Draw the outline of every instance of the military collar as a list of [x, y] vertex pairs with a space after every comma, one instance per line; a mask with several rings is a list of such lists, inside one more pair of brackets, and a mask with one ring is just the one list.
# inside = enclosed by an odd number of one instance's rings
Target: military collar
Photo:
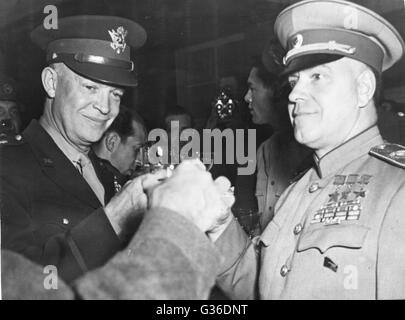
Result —
[[45, 116], [45, 112], [44, 115], [40, 118], [39, 123], [42, 127], [49, 135], [55, 143], [63, 153], [73, 164], [79, 161], [83, 161], [90, 162], [86, 153], [80, 151], [69, 143], [50, 123], [49, 119]]
[[366, 155], [373, 146], [383, 143], [383, 140], [378, 129], [377, 124], [367, 129], [326, 154], [320, 159], [314, 154], [315, 167], [320, 178], [323, 178], [335, 173], [340, 168], [344, 167], [349, 163], [363, 155]]
[[40, 124], [34, 118], [22, 134], [24, 138], [30, 146], [45, 175], [62, 188], [68, 193], [71, 194], [82, 201], [83, 203], [87, 203], [95, 209], [100, 207], [101, 203], [89, 185], [85, 181], [76, 168], [72, 164], [70, 160], [64, 154], [54, 141]]

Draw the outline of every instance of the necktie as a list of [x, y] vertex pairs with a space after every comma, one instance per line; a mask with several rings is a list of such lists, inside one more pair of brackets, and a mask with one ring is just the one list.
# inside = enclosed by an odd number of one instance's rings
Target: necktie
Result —
[[73, 161], [74, 164], [77, 169], [86, 181], [98, 198], [102, 205], [104, 205], [104, 188], [103, 186], [97, 177], [93, 166], [89, 158], [84, 154], [80, 154], [78, 160]]

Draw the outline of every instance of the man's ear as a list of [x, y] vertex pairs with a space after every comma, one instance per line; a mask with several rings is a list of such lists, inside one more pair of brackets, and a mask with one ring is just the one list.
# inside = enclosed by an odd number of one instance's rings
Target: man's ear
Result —
[[49, 98], [54, 98], [55, 96], [56, 91], [58, 74], [57, 74], [56, 70], [49, 66], [43, 69], [41, 76], [43, 86]]
[[358, 91], [358, 103], [361, 108], [366, 106], [373, 97], [376, 90], [376, 78], [374, 74], [371, 70], [367, 68], [359, 75], [357, 79]]
[[115, 151], [120, 143], [121, 139], [117, 132], [111, 131], [106, 134], [105, 143], [106, 149], [111, 153]]

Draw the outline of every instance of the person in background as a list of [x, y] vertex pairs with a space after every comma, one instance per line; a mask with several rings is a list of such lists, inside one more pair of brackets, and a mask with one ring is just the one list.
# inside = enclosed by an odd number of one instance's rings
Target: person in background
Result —
[[15, 80], [4, 74], [0, 74], [0, 143], [7, 143], [10, 139], [11, 141], [22, 138], [18, 135], [21, 130], [21, 105], [17, 99], [17, 84]]
[[259, 224], [253, 234], [257, 235], [261, 233], [272, 219], [274, 215], [274, 209], [277, 202], [281, 195], [289, 185], [297, 176], [304, 173], [312, 164], [312, 153], [310, 149], [296, 141], [294, 137], [294, 133], [289, 119], [287, 107], [288, 101], [288, 90], [283, 84], [281, 79], [274, 73], [268, 71], [263, 63], [262, 57], [255, 56], [247, 82], [249, 86], [245, 96], [245, 100], [248, 104], [252, 117], [252, 122], [256, 124], [267, 124], [271, 127], [273, 134], [259, 146], [257, 153], [257, 168], [256, 189], [255, 194], [258, 202]]
[[139, 162], [140, 150], [147, 140], [147, 132], [145, 124], [143, 120], [136, 111], [128, 109], [125, 105], [121, 105], [119, 113], [111, 125], [104, 134], [100, 141], [92, 145], [92, 149], [88, 154], [94, 165], [96, 173], [99, 179], [104, 186], [105, 194], [104, 198], [106, 203], [112, 198], [133, 175], [136, 169], [137, 162]]
[[[180, 137], [182, 133], [185, 129], [190, 129], [194, 126], [193, 119], [190, 113], [184, 108], [178, 105], [174, 105], [169, 107], [166, 111], [164, 118], [164, 126], [167, 133], [168, 159], [169, 165], [176, 159], [181, 162], [184, 158], [194, 158], [200, 156], [196, 154], [194, 155], [190, 154], [184, 155], [181, 154], [182, 147], [186, 145], [191, 139], [191, 137], [187, 140], [181, 140]], [[179, 141], [178, 146], [173, 143], [172, 137]], [[178, 133], [178, 138], [176, 137]]]
[[174, 106], [169, 107], [165, 114], [164, 119], [165, 129], [169, 134], [173, 125], [176, 120], [178, 123], [179, 131], [180, 133], [185, 129], [194, 127], [193, 126], [193, 120], [189, 112], [184, 108], [178, 105], [174, 105]]

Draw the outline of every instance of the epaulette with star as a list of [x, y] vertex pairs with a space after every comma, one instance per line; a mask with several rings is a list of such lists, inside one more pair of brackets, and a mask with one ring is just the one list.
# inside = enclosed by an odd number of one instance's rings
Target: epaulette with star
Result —
[[0, 146], [3, 145], [8, 145], [6, 146], [15, 145], [19, 145], [23, 143], [24, 141], [23, 137], [19, 134], [15, 135], [7, 135], [4, 134], [0, 135]]
[[369, 154], [387, 162], [398, 167], [405, 169], [405, 147], [401, 145], [389, 143], [385, 143], [374, 147], [369, 151]]

